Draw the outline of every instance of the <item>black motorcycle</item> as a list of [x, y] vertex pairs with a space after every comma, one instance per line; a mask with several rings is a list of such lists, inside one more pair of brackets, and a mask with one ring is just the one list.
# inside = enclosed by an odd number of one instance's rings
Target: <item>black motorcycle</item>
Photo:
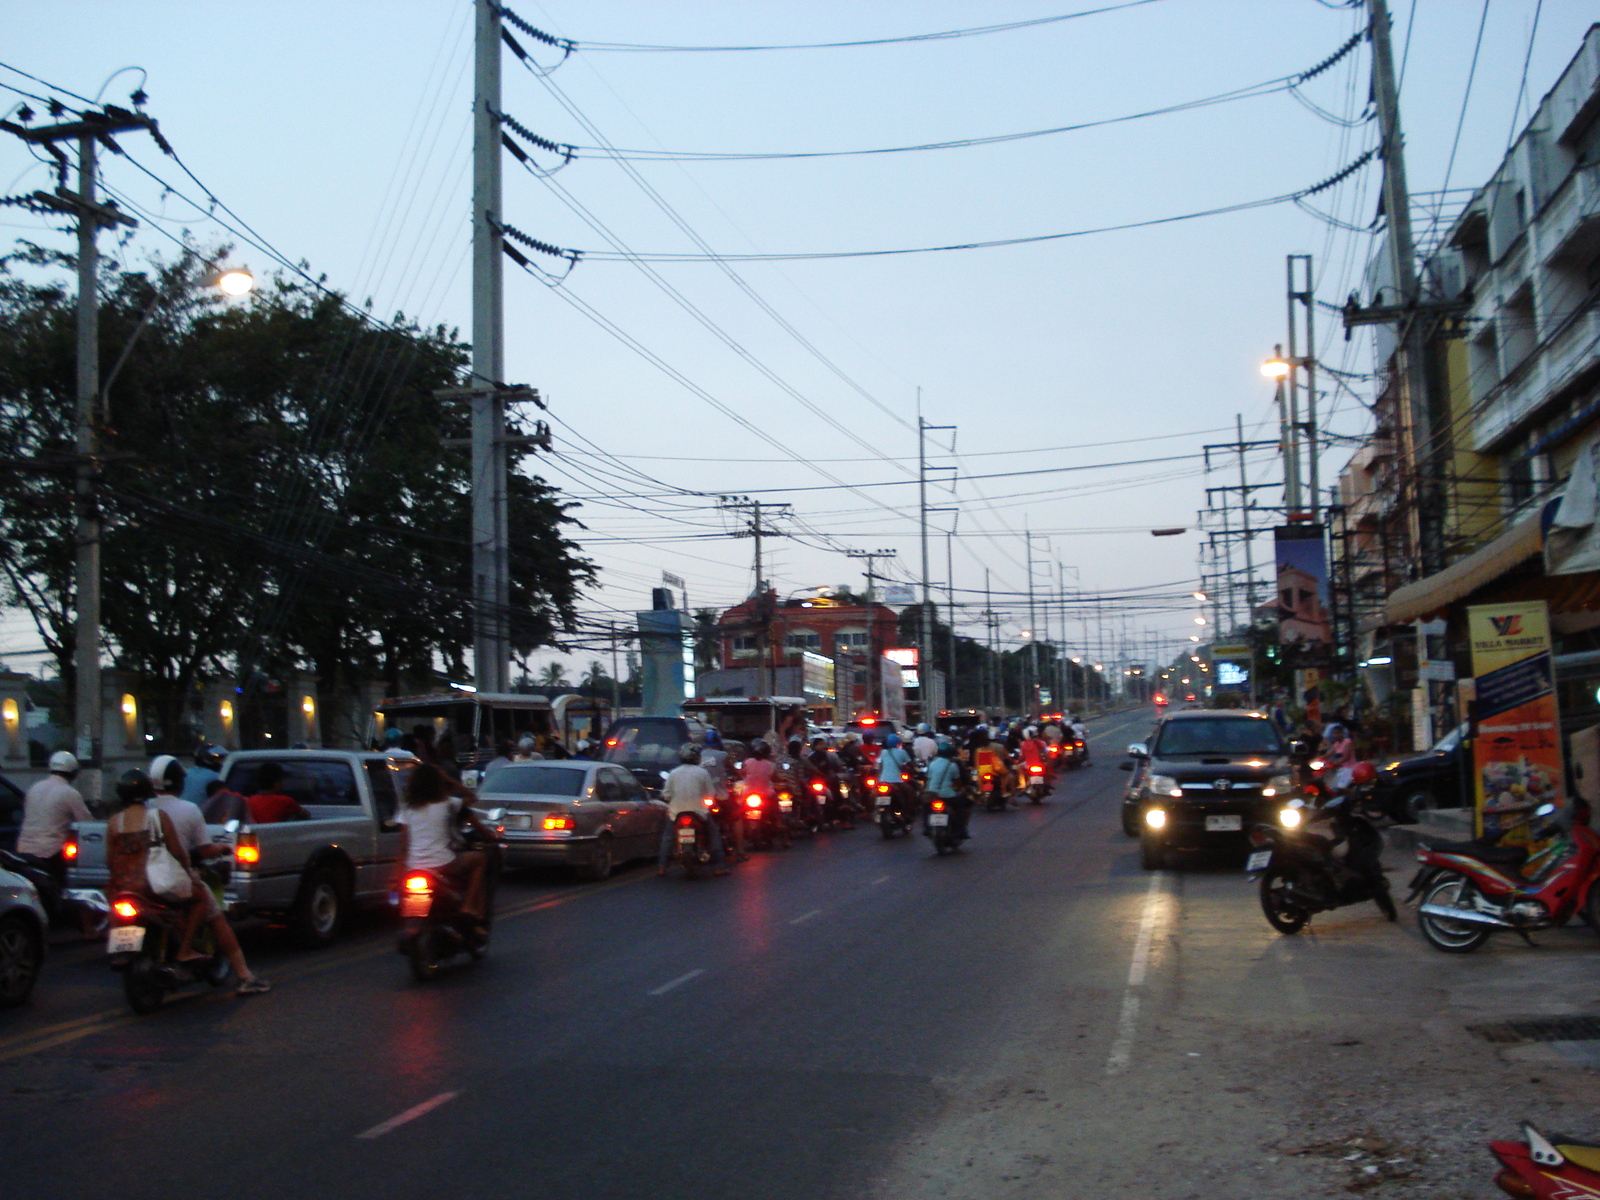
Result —
[[924, 820], [924, 831], [933, 843], [936, 853], [942, 856], [958, 850], [967, 836], [964, 827], [963, 814], [957, 810], [958, 801], [930, 795], [926, 801], [926, 812]]
[[770, 796], [757, 793], [741, 793], [738, 800], [743, 823], [745, 845], [753, 850], [786, 849], [792, 844], [793, 834], [790, 815], [793, 811], [792, 797], [786, 810], [778, 793]]
[[676, 861], [680, 864], [687, 879], [693, 879], [704, 869], [711, 867], [713, 863], [711, 836], [708, 822], [711, 818], [688, 811], [679, 813], [673, 820], [673, 835]]
[[912, 832], [913, 820], [908, 798], [912, 785], [907, 783], [889, 784], [879, 781], [875, 788], [875, 819], [883, 839], [887, 840], [899, 835], [909, 836]]
[[[225, 985], [232, 970], [226, 956], [217, 946], [210, 928], [203, 926], [194, 937], [191, 949], [204, 957], [179, 961], [187, 911], [151, 901], [141, 894], [124, 892], [112, 896], [107, 934], [108, 964], [123, 975], [124, 994], [132, 1010], [143, 1016], [158, 1010], [167, 994], [203, 983], [214, 988]], [[219, 868], [209, 864], [202, 869], [202, 878], [217, 882]]]
[[1279, 932], [1292, 935], [1301, 931], [1315, 913], [1372, 900], [1390, 922], [1398, 913], [1381, 862], [1381, 828], [1393, 822], [1370, 795], [1370, 789], [1355, 789], [1316, 809], [1299, 799], [1290, 800], [1281, 812], [1278, 824], [1261, 823], [1251, 828], [1250, 841], [1256, 848], [1247, 861], [1246, 874], [1259, 878], [1259, 897], [1267, 922]]
[[500, 865], [498, 846], [491, 840], [484, 840], [469, 826], [463, 828], [463, 849], [483, 851], [489, 860], [485, 873], [485, 916], [481, 924], [460, 912], [464, 895], [458, 886], [435, 870], [412, 869], [405, 872], [397, 899], [402, 926], [397, 950], [408, 958], [416, 982], [429, 982], [454, 959], [464, 956], [469, 961], [481, 960], [487, 953]]

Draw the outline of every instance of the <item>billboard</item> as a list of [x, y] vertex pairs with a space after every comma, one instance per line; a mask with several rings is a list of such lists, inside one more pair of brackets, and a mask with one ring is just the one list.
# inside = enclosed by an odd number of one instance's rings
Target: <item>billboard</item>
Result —
[[1320, 525], [1300, 524], [1278, 527], [1274, 530], [1279, 636], [1281, 644], [1313, 650], [1331, 646], [1332, 634], [1324, 528]]
[[1476, 736], [1473, 747], [1476, 820], [1480, 834], [1493, 839], [1515, 830], [1509, 842], [1527, 841], [1527, 814], [1543, 803], [1565, 806], [1565, 778], [1546, 603], [1542, 600], [1468, 607], [1468, 626], [1476, 693]]

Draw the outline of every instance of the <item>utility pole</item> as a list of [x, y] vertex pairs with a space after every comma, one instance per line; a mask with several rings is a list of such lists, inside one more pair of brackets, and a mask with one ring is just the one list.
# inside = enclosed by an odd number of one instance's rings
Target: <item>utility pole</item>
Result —
[[[43, 147], [56, 160], [57, 186], [53, 193], [36, 191], [27, 204], [77, 217], [76, 385], [75, 544], [75, 613], [73, 718], [75, 755], [80, 763], [79, 788], [87, 800], [98, 801], [102, 793], [104, 717], [100, 663], [101, 639], [101, 518], [98, 495], [101, 464], [98, 432], [102, 420], [99, 372], [98, 275], [97, 233], [100, 227], [137, 226], [137, 222], [121, 213], [113, 203], [97, 201], [97, 147], [100, 142], [119, 154], [114, 133], [145, 129], [164, 150], [171, 152], [154, 119], [107, 104], [102, 111], [82, 113], [78, 119], [38, 128], [0, 120], [0, 128], [31, 144]], [[77, 143], [78, 191], [66, 189], [69, 157], [56, 143]]]
[[770, 629], [773, 615], [766, 598], [767, 588], [763, 573], [762, 537], [776, 533], [763, 527], [763, 514], [785, 516], [793, 512], [790, 504], [766, 504], [746, 497], [718, 497], [718, 507], [725, 510], [750, 512], [751, 520], [748, 528], [734, 532], [735, 537], [750, 536], [754, 540], [755, 610], [757, 619], [758, 685], [762, 696], [771, 696], [773, 688], [771, 676]]
[[929, 467], [926, 454], [926, 433], [932, 431], [955, 430], [955, 425], [931, 425], [920, 415], [920, 388], [918, 392], [919, 406], [918, 422], [919, 496], [922, 604], [919, 622], [919, 704], [922, 720], [929, 722], [936, 711], [933, 681], [934, 671], [933, 618], [930, 581], [928, 516], [931, 511], [948, 511], [930, 509], [927, 500], [927, 483], [930, 470], [944, 470], [955, 471], [955, 467]]
[[866, 560], [868, 653], [868, 674], [867, 703], [874, 713], [882, 713], [882, 684], [881, 653], [878, 644], [875, 615], [875, 580], [874, 565], [877, 559], [897, 558], [897, 550], [881, 548], [871, 551], [850, 549], [846, 551], [848, 558]]
[[[1306, 395], [1304, 432], [1306, 448], [1307, 488], [1313, 520], [1319, 520], [1320, 496], [1316, 384], [1316, 348], [1314, 332], [1315, 301], [1313, 256], [1309, 254], [1287, 255], [1289, 363], [1291, 387], [1298, 367], [1304, 367], [1306, 374]], [[1304, 305], [1306, 346], [1304, 355], [1296, 356], [1296, 325], [1294, 308], [1297, 301]], [[1296, 261], [1304, 262], [1304, 288], [1297, 288]]]
[[[1280, 419], [1281, 450], [1284, 464], [1284, 503], [1287, 516], [1292, 517], [1301, 510], [1301, 485], [1299, 455], [1299, 427], [1297, 393], [1291, 365], [1288, 373], [1278, 379], [1276, 397]], [[1279, 343], [1275, 348], [1275, 358], [1284, 361], [1283, 345]]]

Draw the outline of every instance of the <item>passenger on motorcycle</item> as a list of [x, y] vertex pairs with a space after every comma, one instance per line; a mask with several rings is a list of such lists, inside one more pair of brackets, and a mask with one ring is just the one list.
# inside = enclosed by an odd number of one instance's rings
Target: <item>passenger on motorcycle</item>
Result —
[[915, 792], [914, 769], [911, 762], [911, 757], [901, 745], [897, 734], [891, 733], [885, 736], [885, 744], [877, 764], [879, 783], [891, 785], [890, 794], [896, 811], [909, 823], [913, 815], [915, 807]]
[[488, 842], [493, 836], [468, 806], [475, 797], [472, 791], [446, 774], [441, 767], [424, 759], [412, 769], [395, 819], [401, 830], [394, 891], [403, 892], [406, 872], [430, 871], [462, 889], [461, 916], [477, 923], [479, 936], [486, 935], [485, 909], [487, 858], [482, 850], [457, 850], [457, 827], [464, 821]]
[[676, 819], [680, 813], [694, 813], [704, 824], [710, 844], [714, 875], [726, 875], [723, 842], [718, 822], [715, 818], [716, 785], [711, 775], [702, 764], [702, 749], [687, 742], [679, 750], [679, 765], [667, 774], [662, 787], [662, 799], [668, 804], [668, 818], [662, 828], [658, 851], [658, 875], [665, 875], [674, 844]]
[[[927, 796], [944, 799], [951, 814], [952, 833], [963, 841], [971, 836], [968, 829], [972, 804], [967, 785], [968, 781], [966, 769], [960, 761], [955, 746], [946, 744], [928, 766], [925, 789]], [[924, 833], [928, 832], [926, 817], [928, 807], [924, 806]]]
[[919, 769], [924, 769], [937, 753], [939, 748], [938, 740], [932, 735], [929, 725], [923, 723], [918, 726], [917, 733], [911, 744], [911, 752]]

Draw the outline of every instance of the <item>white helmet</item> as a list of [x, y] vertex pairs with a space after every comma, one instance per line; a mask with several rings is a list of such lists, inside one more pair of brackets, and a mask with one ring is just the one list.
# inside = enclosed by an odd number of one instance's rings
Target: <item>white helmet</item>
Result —
[[71, 752], [60, 750], [51, 755], [48, 761], [48, 769], [50, 773], [65, 774], [75, 774], [79, 769], [79, 762]]
[[186, 773], [178, 759], [171, 755], [161, 755], [152, 760], [148, 773], [155, 786], [158, 793], [178, 794], [182, 789]]

